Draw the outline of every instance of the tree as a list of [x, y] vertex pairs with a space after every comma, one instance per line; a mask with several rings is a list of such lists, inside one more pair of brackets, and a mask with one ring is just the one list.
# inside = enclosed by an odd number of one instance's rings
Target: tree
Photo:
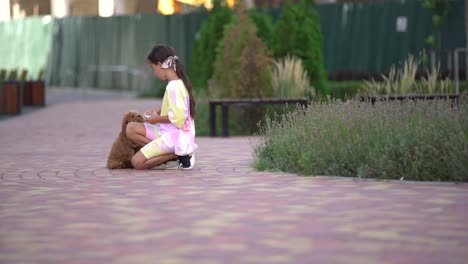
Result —
[[215, 82], [215, 95], [222, 98], [228, 98], [233, 97], [242, 98], [271, 97], [271, 83], [270, 68], [273, 63], [272, 54], [266, 45], [257, 35], [257, 28], [255, 24], [242, 10], [232, 20], [230, 24], [226, 26], [224, 36], [216, 50], [216, 56], [214, 73], [213, 78]]
[[422, 5], [423, 7], [428, 9], [432, 11], [433, 15], [432, 16], [432, 21], [436, 31], [436, 36], [430, 34], [427, 38], [426, 41], [436, 52], [438, 54], [441, 47], [441, 29], [443, 18], [449, 15], [450, 5], [450, 0], [425, 0]]
[[[272, 53], [263, 41], [257, 35], [257, 28], [254, 22], [249, 18], [245, 12], [241, 11], [235, 16], [230, 24], [226, 26], [224, 36], [216, 51], [216, 56], [214, 73], [213, 77], [214, 85], [213, 95], [220, 98], [263, 98], [272, 96], [271, 73], [271, 67], [273, 63]], [[245, 107], [239, 112], [233, 114], [234, 120], [244, 128], [248, 128], [252, 133], [257, 127], [257, 123], [264, 115], [263, 109], [256, 107]]]
[[203, 24], [200, 29], [199, 37], [195, 43], [192, 53], [190, 71], [190, 75], [192, 83], [195, 88], [207, 89], [207, 80], [213, 75], [213, 63], [215, 59], [215, 50], [218, 45], [218, 43], [223, 36], [224, 26], [231, 21], [232, 11], [223, 0], [215, 0], [213, 9], [210, 12], [209, 16]]
[[319, 15], [315, 8], [315, 3], [311, 0], [303, 0], [299, 3], [293, 5], [290, 1], [285, 5], [284, 10], [274, 28], [273, 47], [273, 51], [276, 58], [281, 58], [290, 55], [298, 57], [302, 59], [305, 67], [310, 78], [311, 85], [323, 96], [328, 94], [327, 82], [327, 78], [324, 64], [322, 47], [323, 43], [323, 38], [320, 29], [320, 24]]
[[250, 9], [248, 12], [249, 17], [255, 24], [257, 28], [257, 36], [267, 45], [269, 49], [272, 49], [273, 27], [273, 24], [270, 16], [265, 13], [264, 11], [260, 11], [256, 9]]

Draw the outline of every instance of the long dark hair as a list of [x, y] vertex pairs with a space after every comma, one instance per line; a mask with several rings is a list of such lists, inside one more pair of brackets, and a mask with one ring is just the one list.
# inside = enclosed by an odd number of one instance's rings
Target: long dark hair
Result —
[[[191, 83], [186, 73], [185, 68], [182, 62], [178, 58], [176, 61], [176, 71], [177, 75], [183, 82], [186, 88], [189, 95], [190, 101], [190, 115], [193, 119], [196, 113], [195, 108], [195, 100], [193, 96]], [[176, 56], [175, 51], [172, 47], [164, 45], [157, 45], [152, 49], [147, 58], [152, 64], [163, 63], [169, 56]]]

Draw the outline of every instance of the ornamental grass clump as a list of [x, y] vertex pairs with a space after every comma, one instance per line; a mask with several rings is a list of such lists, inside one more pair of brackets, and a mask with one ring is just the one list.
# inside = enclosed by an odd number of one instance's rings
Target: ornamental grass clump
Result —
[[273, 92], [276, 97], [302, 97], [307, 96], [311, 98], [316, 97], [316, 92], [314, 88], [309, 83], [310, 78], [307, 72], [303, 66], [302, 60], [300, 58], [293, 56], [287, 56], [280, 59], [274, 61], [274, 65], [271, 71]]
[[416, 80], [416, 75], [420, 66], [420, 61], [414, 58], [414, 56], [410, 54], [404, 63], [403, 68], [397, 69], [394, 64], [390, 70], [388, 76], [382, 75], [383, 81], [377, 81], [373, 80], [369, 81], [365, 81], [364, 89], [360, 92], [363, 94], [372, 95], [399, 95], [422, 94], [446, 94], [455, 92], [451, 81], [448, 78], [444, 79], [440, 79], [440, 69], [438, 67], [426, 72], [425, 76], [419, 81]]
[[259, 170], [277, 170], [308, 175], [327, 175], [385, 179], [399, 179], [421, 181], [447, 181], [468, 182], [468, 122], [467, 99], [464, 98], [457, 109], [452, 108], [451, 101], [436, 100], [430, 101], [379, 102], [374, 105], [355, 101], [318, 102], [312, 103], [306, 110], [302, 109], [274, 118], [267, 119], [260, 128], [260, 138], [254, 143], [255, 165]]

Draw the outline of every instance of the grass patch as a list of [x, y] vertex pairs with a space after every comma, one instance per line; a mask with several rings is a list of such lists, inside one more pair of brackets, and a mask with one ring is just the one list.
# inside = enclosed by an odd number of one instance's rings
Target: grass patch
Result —
[[331, 98], [336, 99], [345, 100], [354, 98], [359, 92], [359, 90], [364, 88], [366, 82], [362, 81], [329, 81], [328, 84], [329, 89]]
[[[460, 80], [459, 85], [460, 94], [463, 94], [466, 90], [467, 92], [468, 85], [468, 81], [461, 81]], [[452, 84], [455, 86], [455, 83]]]
[[400, 179], [420, 181], [445, 181], [468, 182], [468, 120], [467, 101], [466, 96], [460, 100], [459, 110], [451, 108], [450, 101], [386, 102], [377, 103], [373, 106], [367, 103], [334, 101], [329, 103], [314, 103], [305, 110], [301, 109], [273, 118], [268, 118], [261, 128], [260, 139], [254, 143], [255, 167], [261, 170], [277, 170], [308, 175], [328, 175], [385, 179]]

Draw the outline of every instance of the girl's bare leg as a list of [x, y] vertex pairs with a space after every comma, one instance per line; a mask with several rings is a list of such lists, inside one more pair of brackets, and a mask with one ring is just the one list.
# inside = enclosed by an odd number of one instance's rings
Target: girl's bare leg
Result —
[[176, 154], [172, 153], [160, 155], [150, 159], [146, 159], [146, 158], [142, 153], [141, 151], [138, 151], [133, 157], [131, 161], [133, 166], [137, 169], [143, 170], [144, 169], [148, 169], [154, 167], [170, 160], [178, 157]]
[[126, 131], [126, 136], [133, 142], [138, 145], [143, 146], [152, 141], [147, 138], [146, 137], [146, 129], [144, 124], [142, 123], [135, 122], [131, 122], [127, 124]]

